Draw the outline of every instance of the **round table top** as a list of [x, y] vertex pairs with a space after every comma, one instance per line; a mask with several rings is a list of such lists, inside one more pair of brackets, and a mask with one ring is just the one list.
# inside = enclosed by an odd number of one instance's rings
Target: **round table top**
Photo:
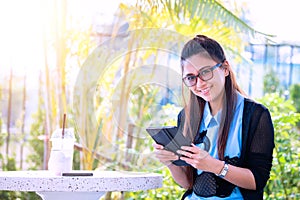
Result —
[[72, 171], [75, 172], [92, 172], [94, 176], [57, 176], [49, 171], [43, 170], [39, 171], [0, 171], [0, 190], [17, 191], [33, 191], [40, 192], [38, 191], [61, 192], [86, 192], [121, 191], [136, 191], [152, 189], [162, 187], [162, 182], [163, 178], [161, 174], [140, 172], [116, 171]]

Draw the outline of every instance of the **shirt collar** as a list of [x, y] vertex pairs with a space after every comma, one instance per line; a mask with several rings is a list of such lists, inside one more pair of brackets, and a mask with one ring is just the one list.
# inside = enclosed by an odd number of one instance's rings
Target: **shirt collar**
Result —
[[[203, 117], [200, 128], [200, 132], [207, 130], [207, 129], [209, 126], [212, 118], [214, 118], [216, 122], [217, 125], [219, 125], [221, 121], [221, 110], [217, 113], [215, 117], [212, 116], [209, 106], [209, 104], [210, 103], [206, 102], [204, 108]], [[244, 98], [238, 91], [237, 94], [237, 104], [235, 109], [237, 109], [243, 102]]]
[[207, 101], [205, 104], [203, 116], [204, 126], [205, 124], [205, 129], [206, 129], [213, 126], [218, 125], [220, 124], [221, 114], [222, 110], [221, 110], [214, 116], [212, 116], [209, 106], [209, 104]]

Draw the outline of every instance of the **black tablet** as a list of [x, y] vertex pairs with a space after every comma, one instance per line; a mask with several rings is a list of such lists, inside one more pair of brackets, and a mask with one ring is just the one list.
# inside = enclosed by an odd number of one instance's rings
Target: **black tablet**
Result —
[[147, 131], [156, 143], [164, 146], [165, 148], [166, 149], [171, 151], [175, 153], [180, 148], [174, 139], [174, 136], [172, 135], [176, 135], [177, 129], [177, 127], [150, 127], [146, 129]]
[[[164, 146], [165, 149], [173, 152], [178, 155], [177, 152], [181, 147], [182, 146], [189, 146], [191, 145], [191, 141], [187, 139], [177, 127], [173, 126], [169, 126], [165, 127], [150, 127], [146, 128], [146, 130], [156, 143]], [[181, 160], [178, 160], [173, 162], [176, 165], [188, 165], [185, 161]]]

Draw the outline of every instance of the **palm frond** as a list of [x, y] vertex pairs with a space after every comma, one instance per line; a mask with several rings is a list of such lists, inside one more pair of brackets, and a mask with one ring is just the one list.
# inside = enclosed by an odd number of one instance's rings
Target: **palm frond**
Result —
[[199, 18], [199, 21], [204, 21], [208, 24], [213, 24], [214, 21], [218, 21], [222, 22], [226, 26], [234, 28], [235, 31], [240, 32], [254, 36], [258, 35], [266, 37], [273, 37], [273, 35], [261, 32], [257, 30], [250, 26], [245, 22], [217, 1], [213, 0], [155, 0], [151, 1], [143, 0], [139, 0], [141, 4], [147, 4], [150, 6], [149, 4], [160, 3], [169, 13], [171, 19], [177, 18], [176, 21], [181, 21], [185, 19], [191, 20], [195, 18]]

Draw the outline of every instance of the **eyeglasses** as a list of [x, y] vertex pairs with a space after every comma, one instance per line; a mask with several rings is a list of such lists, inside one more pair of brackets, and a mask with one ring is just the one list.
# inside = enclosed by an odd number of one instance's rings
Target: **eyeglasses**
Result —
[[219, 63], [212, 67], [205, 67], [200, 70], [198, 74], [199, 75], [188, 75], [182, 79], [184, 83], [187, 87], [191, 87], [196, 85], [197, 83], [197, 77], [198, 77], [203, 81], [207, 81], [213, 78], [213, 70], [221, 66], [222, 66], [223, 63]]

